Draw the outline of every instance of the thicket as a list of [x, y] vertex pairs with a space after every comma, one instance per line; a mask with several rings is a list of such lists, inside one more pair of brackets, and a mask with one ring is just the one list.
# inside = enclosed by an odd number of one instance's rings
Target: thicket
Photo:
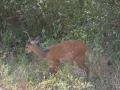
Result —
[[0, 3], [0, 39], [1, 45], [5, 45], [7, 47], [14, 48], [18, 46], [24, 47], [26, 40], [28, 40], [28, 36], [23, 32], [25, 31], [29, 33], [32, 38], [33, 38], [39, 35], [41, 38], [41, 42], [45, 42], [48, 41], [53, 43], [57, 43], [68, 39], [77, 39], [83, 41], [88, 44], [88, 45], [91, 49], [92, 50], [97, 50], [103, 54], [105, 55], [109, 55], [109, 58], [115, 58], [120, 59], [120, 51], [119, 53], [120, 47], [120, 10], [119, 12], [120, 6], [120, 1], [118, 0], [1, 0]]
[[[65, 90], [69, 89], [71, 90], [73, 89], [80, 90], [84, 88], [89, 88], [86, 90], [91, 90], [90, 87], [94, 88], [96, 90], [116, 90], [120, 88], [120, 77], [119, 79], [120, 73], [120, 0], [0, 0], [0, 89], [3, 88], [3, 90], [9, 88], [13, 88], [13, 90], [20, 90], [16, 88], [25, 88], [21, 90], [31, 90], [33, 89], [38, 90], [42, 88], [46, 90], [52, 90], [61, 89]], [[29, 37], [25, 32], [27, 32], [30, 36], [32, 38], [39, 36], [41, 37], [40, 45], [42, 48], [46, 48], [54, 44], [70, 39], [74, 39], [82, 41], [86, 43], [91, 49], [90, 55], [93, 61], [87, 63], [90, 70], [90, 84], [83, 86], [86, 84], [81, 83], [81, 79], [75, 77], [80, 77], [80, 75], [77, 75], [78, 69], [73, 71], [68, 62], [65, 67], [62, 67], [58, 72], [58, 78], [59, 80], [54, 83], [47, 84], [43, 74], [44, 73], [49, 72], [45, 69], [48, 67], [45, 61], [39, 60], [34, 54], [30, 54], [30, 56], [26, 55], [24, 50], [25, 44]], [[73, 74], [70, 73], [73, 72]]]

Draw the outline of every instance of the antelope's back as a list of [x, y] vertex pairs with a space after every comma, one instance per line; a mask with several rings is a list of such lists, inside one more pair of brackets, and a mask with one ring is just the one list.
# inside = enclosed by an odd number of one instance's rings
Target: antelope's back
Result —
[[55, 45], [52, 45], [49, 49], [49, 53], [47, 54], [47, 58], [52, 59], [58, 59], [65, 60], [72, 59], [78, 55], [78, 54], [82, 56], [83, 55], [85, 55], [85, 52], [90, 49], [83, 43], [79, 41], [75, 40], [67, 40], [69, 41], [65, 41]]

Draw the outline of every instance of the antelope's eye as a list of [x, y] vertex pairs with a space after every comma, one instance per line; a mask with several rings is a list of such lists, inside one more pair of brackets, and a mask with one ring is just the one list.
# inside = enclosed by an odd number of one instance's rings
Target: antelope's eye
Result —
[[27, 46], [26, 48], [28, 48]]

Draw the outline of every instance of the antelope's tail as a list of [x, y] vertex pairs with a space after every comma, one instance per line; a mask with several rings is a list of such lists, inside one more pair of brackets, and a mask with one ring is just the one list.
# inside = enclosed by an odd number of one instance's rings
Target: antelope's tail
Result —
[[87, 45], [86, 47], [86, 51], [91, 51], [91, 50]]

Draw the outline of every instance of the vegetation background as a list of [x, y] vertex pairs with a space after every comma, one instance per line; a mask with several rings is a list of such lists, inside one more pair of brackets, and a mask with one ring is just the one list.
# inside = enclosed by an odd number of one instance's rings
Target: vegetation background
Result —
[[[0, 0], [0, 90], [120, 90], [120, 1], [118, 0]], [[74, 39], [79, 40], [84, 42], [91, 48], [91, 52], [87, 55], [91, 57], [91, 61], [87, 60], [87, 64], [90, 69], [90, 77], [89, 83], [85, 84], [81, 81], [77, 72], [82, 72], [77, 69], [73, 72], [74, 71], [72, 67], [70, 67], [69, 63], [64, 64], [58, 72], [58, 79], [55, 83], [51, 76], [46, 80], [43, 75], [48, 72], [47, 67], [48, 67], [46, 62], [42, 60], [39, 60], [37, 56], [32, 53], [30, 55], [26, 55], [24, 51], [25, 44], [28, 39], [28, 35], [23, 32], [29, 33], [30, 37], [34, 38], [37, 36], [41, 36], [41, 41], [40, 46], [43, 48], [47, 48], [51, 45], [70, 39]]]

